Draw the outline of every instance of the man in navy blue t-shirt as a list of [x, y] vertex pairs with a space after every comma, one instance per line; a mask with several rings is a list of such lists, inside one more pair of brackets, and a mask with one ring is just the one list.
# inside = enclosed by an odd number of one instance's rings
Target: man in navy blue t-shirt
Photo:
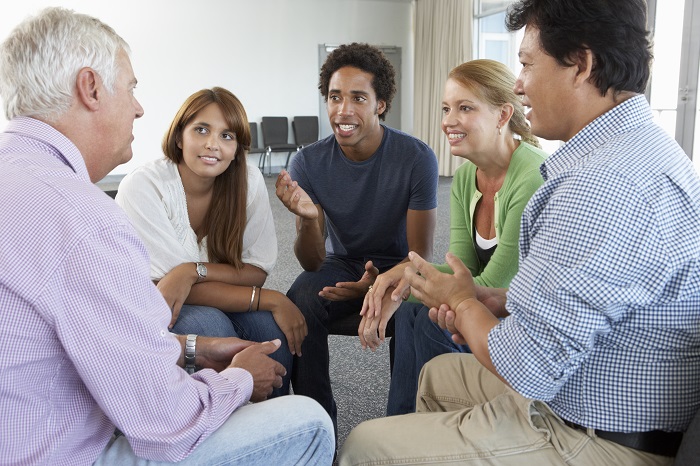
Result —
[[294, 245], [295, 255], [304, 269], [287, 294], [307, 318], [308, 334], [302, 346], [302, 354], [295, 357], [292, 381], [294, 393], [313, 397], [327, 410], [337, 425], [336, 407], [330, 385], [327, 337], [329, 324], [350, 314], [359, 314], [364, 296], [378, 274], [405, 260], [410, 249], [431, 258], [436, 217], [438, 172], [435, 154], [425, 143], [411, 136], [380, 124], [389, 110], [395, 91], [394, 68], [379, 49], [365, 44], [342, 45], [330, 54], [321, 69], [319, 88], [327, 103], [328, 117], [334, 134], [302, 149], [292, 160], [289, 172], [281, 171], [276, 184], [276, 195], [296, 217], [297, 238]]

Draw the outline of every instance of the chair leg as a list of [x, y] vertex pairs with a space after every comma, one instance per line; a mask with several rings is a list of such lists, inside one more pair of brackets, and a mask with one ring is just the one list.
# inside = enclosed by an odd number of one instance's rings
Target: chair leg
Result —
[[[272, 152], [271, 147], [268, 146], [265, 153], [265, 157], [268, 161], [268, 171], [267, 176], [270, 177], [271, 175], [271, 166], [272, 160], [271, 156]], [[263, 169], [262, 171], [264, 175], [264, 170], [265, 162], [263, 162]]]

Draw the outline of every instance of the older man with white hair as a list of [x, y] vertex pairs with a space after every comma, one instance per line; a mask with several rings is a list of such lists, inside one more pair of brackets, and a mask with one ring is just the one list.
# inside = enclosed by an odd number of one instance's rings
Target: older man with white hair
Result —
[[[180, 339], [167, 331], [171, 312], [150, 279], [147, 252], [124, 214], [112, 200], [92, 184], [131, 157], [132, 126], [144, 111], [134, 95], [136, 81], [124, 40], [100, 20], [59, 8], [49, 8], [20, 24], [0, 46], [0, 92], [9, 124], [0, 137], [0, 200], [2, 204], [0, 258], [0, 332], [4, 346], [0, 360], [0, 454], [3, 464], [101, 465], [143, 465], [161, 461], [185, 464], [329, 464], [335, 450], [332, 421], [319, 405], [309, 398], [291, 396], [249, 405], [249, 401], [264, 401], [273, 388], [281, 386], [284, 368], [267, 356], [279, 347], [279, 340], [259, 344], [237, 339], [200, 338]], [[205, 367], [192, 376], [177, 365]]]

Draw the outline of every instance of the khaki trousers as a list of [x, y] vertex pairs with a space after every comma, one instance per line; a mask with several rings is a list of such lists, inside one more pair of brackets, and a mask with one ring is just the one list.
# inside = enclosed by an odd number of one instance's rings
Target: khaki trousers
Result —
[[545, 403], [524, 398], [508, 387], [486, 369], [471, 354], [445, 354], [435, 358], [425, 365], [420, 375], [417, 399], [417, 413], [371, 420], [358, 425], [348, 437], [339, 456], [339, 465], [389, 465], [440, 464], [539, 466], [558, 465], [595, 466], [670, 465], [674, 459], [631, 449], [597, 437], [590, 429], [588, 433], [568, 427]]

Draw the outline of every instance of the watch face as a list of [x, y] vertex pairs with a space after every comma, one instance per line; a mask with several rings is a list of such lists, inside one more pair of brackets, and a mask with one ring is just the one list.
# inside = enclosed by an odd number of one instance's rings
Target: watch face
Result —
[[198, 263], [197, 266], [196, 271], [200, 278], [205, 278], [207, 275], [207, 269], [205, 265], [201, 263]]

